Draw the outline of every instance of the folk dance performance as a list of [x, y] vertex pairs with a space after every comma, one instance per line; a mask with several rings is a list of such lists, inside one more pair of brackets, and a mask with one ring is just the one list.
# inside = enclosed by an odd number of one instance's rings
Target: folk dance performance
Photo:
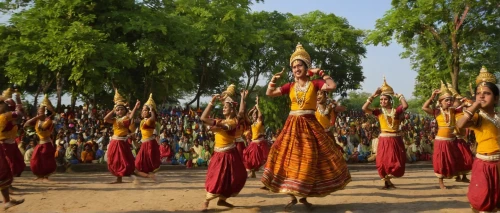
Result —
[[51, 138], [51, 135], [54, 130], [54, 126], [53, 122], [51, 118], [55, 114], [54, 108], [48, 98], [46, 94], [37, 112], [37, 116], [29, 120], [25, 123], [24, 127], [35, 125], [35, 131], [39, 139], [39, 144], [35, 148], [32, 157], [30, 161], [30, 167], [33, 174], [38, 177], [34, 180], [44, 180], [48, 181], [48, 177], [55, 172], [57, 166], [56, 161], [54, 156], [56, 151]]
[[119, 94], [117, 89], [115, 89], [114, 104], [115, 102], [114, 110], [110, 111], [104, 118], [105, 122], [113, 124], [113, 135], [109, 144], [107, 152], [107, 158], [108, 170], [116, 177], [116, 181], [110, 183], [112, 184], [119, 183], [123, 183], [122, 178], [124, 176], [130, 176], [134, 174], [135, 168], [135, 161], [130, 145], [127, 140], [128, 140], [129, 129], [132, 124], [133, 117], [137, 108], [141, 105], [138, 100], [131, 113], [128, 112], [126, 100]]
[[474, 131], [477, 143], [476, 157], [473, 164], [471, 174], [471, 178], [467, 195], [471, 206], [474, 212], [497, 212], [500, 208], [500, 144], [499, 140], [500, 128], [500, 119], [495, 111], [495, 107], [498, 103], [500, 94], [499, 89], [496, 85], [497, 81], [495, 75], [491, 74], [483, 67], [476, 79], [475, 102], [466, 99], [467, 109], [463, 110], [464, 116], [459, 119], [457, 123], [457, 128], [468, 128]]
[[[391, 181], [392, 178], [398, 178], [403, 176], [405, 172], [406, 155], [404, 143], [400, 131], [400, 126], [401, 122], [404, 118], [404, 111], [409, 107], [404, 97], [405, 96], [395, 94], [392, 87], [390, 87], [387, 83], [385, 78], [382, 86], [376, 90], [372, 96], [368, 98], [362, 108], [365, 113], [372, 114], [378, 118], [380, 125], [380, 133], [378, 142], [376, 160], [376, 165], [379, 176], [384, 182], [384, 186], [382, 189], [396, 188], [394, 184]], [[369, 107], [375, 97], [377, 97], [380, 96], [380, 109], [370, 109]], [[398, 98], [401, 103], [397, 108], [393, 108], [393, 95]]]
[[259, 98], [257, 95], [256, 100], [256, 105], [250, 110], [248, 114], [252, 121], [251, 130], [251, 141], [247, 148], [244, 151], [244, 156], [243, 161], [249, 178], [256, 178], [255, 172], [260, 170], [259, 169], [266, 163], [269, 152], [269, 147], [268, 142], [265, 138], [264, 123], [264, 119], [262, 114], [259, 108]]
[[[442, 81], [440, 90], [434, 90], [431, 96], [424, 104], [422, 108], [426, 113], [435, 117], [438, 128], [437, 134], [434, 140], [433, 164], [434, 172], [439, 179], [439, 184], [441, 189], [447, 189], [443, 180], [445, 178], [449, 179], [459, 175], [463, 168], [463, 158], [459, 149], [455, 142], [456, 141], [455, 128], [456, 114], [460, 113], [463, 110], [461, 108], [457, 109], [452, 106], [454, 102], [453, 94], [448, 89]], [[438, 99], [438, 109], [436, 110], [430, 108], [431, 105], [434, 99], [438, 94], [440, 95]]]
[[337, 117], [337, 113], [345, 111], [345, 107], [337, 105], [337, 102], [333, 100], [331, 103], [328, 103], [328, 99], [327, 92], [319, 90], [317, 93], [317, 109], [315, 113], [316, 118], [320, 124], [321, 124], [325, 131], [331, 139], [333, 144], [343, 151], [342, 147], [337, 143], [334, 134], [335, 128], [335, 124]]
[[153, 134], [155, 130], [156, 124], [157, 112], [156, 105], [153, 99], [152, 94], [150, 94], [149, 98], [142, 108], [141, 115], [143, 119], [140, 123], [139, 127], [141, 132], [141, 142], [140, 149], [136, 157], [135, 162], [135, 174], [141, 177], [150, 178], [156, 182], [156, 177], [155, 173], [159, 170], [161, 164], [160, 155], [160, 150], [158, 142]]
[[[15, 141], [16, 136], [17, 138], [18, 127], [16, 123], [17, 119], [23, 116], [23, 111], [21, 99], [20, 94], [12, 89], [8, 88], [2, 93], [2, 97], [6, 99], [3, 102], [7, 107], [0, 109], [0, 145], [4, 149], [13, 177], [20, 177], [26, 166], [24, 161], [24, 157]], [[15, 101], [11, 98], [14, 92], [15, 97]], [[11, 187], [12, 190], [12, 184]]]
[[[17, 105], [13, 103], [12, 99], [0, 95], [0, 132], [2, 132], [0, 140], [0, 189], [3, 199], [4, 207], [4, 211], [12, 207], [20, 204], [24, 202], [24, 199], [15, 200], [10, 197], [9, 193], [9, 189], [13, 181], [13, 177], [17, 175], [12, 172], [21, 167], [14, 158], [10, 158], [6, 152], [14, 152], [4, 145], [9, 143], [11, 139], [13, 132], [9, 130], [18, 129], [13, 126], [12, 121], [18, 115], [17, 113], [21, 111], [22, 108], [19, 95], [16, 97]], [[14, 111], [12, 106], [14, 105]]]
[[[266, 92], [267, 96], [274, 97], [284, 95], [289, 95], [291, 102], [291, 111], [281, 132], [271, 148], [261, 182], [272, 192], [277, 193], [288, 194], [292, 200], [285, 206], [286, 210], [298, 202], [296, 196], [302, 197], [299, 201], [309, 208], [313, 205], [307, 201], [307, 197], [323, 197], [343, 188], [352, 180], [341, 152], [334, 144], [314, 115], [317, 107], [317, 90], [330, 91], [335, 89], [336, 85], [332, 78], [319, 69], [311, 69], [311, 58], [299, 42], [290, 59], [290, 64], [295, 82], [285, 84], [280, 87], [276, 87], [276, 80], [280, 78], [284, 70], [273, 76]], [[322, 79], [311, 80], [309, 75], [318, 74]]]
[[[230, 85], [228, 89], [220, 95], [214, 95], [202, 114], [201, 119], [205, 124], [211, 126], [210, 130], [215, 133], [215, 138], [214, 153], [211, 159], [208, 167], [205, 185], [206, 193], [205, 201], [203, 202], [202, 211], [208, 211], [209, 202], [218, 197], [217, 205], [232, 208], [234, 206], [226, 201], [227, 198], [237, 196], [244, 186], [246, 182], [246, 172], [241, 157], [236, 148], [235, 139], [237, 137], [236, 130], [238, 123], [236, 116], [237, 113], [236, 108], [237, 104], [232, 97], [235, 93], [235, 89], [234, 85]], [[213, 119], [208, 117], [216, 100], [222, 101], [223, 107], [222, 112], [225, 118], [223, 119]]]

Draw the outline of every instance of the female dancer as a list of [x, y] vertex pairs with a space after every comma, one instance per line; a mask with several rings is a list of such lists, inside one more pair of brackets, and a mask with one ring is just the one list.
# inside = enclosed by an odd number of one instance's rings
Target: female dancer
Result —
[[[391, 182], [391, 178], [398, 178], [403, 176], [405, 172], [406, 155], [404, 143], [401, 135], [399, 126], [404, 118], [404, 111], [409, 107], [403, 95], [395, 95], [393, 88], [388, 85], [384, 76], [384, 81], [382, 86], [376, 90], [372, 96], [368, 98], [362, 108], [365, 113], [372, 114], [378, 118], [380, 125], [381, 132], [379, 135], [376, 158], [376, 165], [379, 175], [385, 183], [383, 189], [396, 188], [394, 184]], [[380, 109], [370, 109], [369, 107], [375, 97], [380, 96]], [[393, 108], [393, 95], [399, 98], [401, 104], [397, 108]]]
[[[16, 200], [12, 199], [9, 194], [9, 188], [13, 180], [12, 168], [9, 164], [9, 161], [7, 157], [6, 150], [3, 143], [0, 144], [0, 191], [2, 195], [3, 199], [4, 207], [4, 211], [16, 205], [18, 205], [24, 202], [24, 199]], [[2, 122], [0, 125], [5, 128], [3, 120], [9, 117], [14, 116], [15, 112], [9, 113], [12, 115], [8, 116], [7, 113], [10, 100], [8, 102], [6, 97], [0, 96], [0, 112], [5, 112], [1, 114], [2, 118]]]
[[6, 107], [0, 107], [0, 144], [2, 144], [5, 150], [5, 154], [7, 155], [7, 159], [14, 177], [19, 177], [24, 170], [26, 166], [24, 161], [24, 157], [21, 152], [15, 140], [17, 136], [18, 126], [14, 122], [17, 118], [23, 115], [22, 103], [21, 101], [20, 94], [16, 92], [15, 95], [15, 103], [12, 98], [12, 92], [15, 92], [10, 88], [5, 90], [2, 95], [6, 100], [0, 103], [6, 105]]
[[236, 137], [235, 141], [236, 147], [237, 150], [240, 155], [240, 158], [243, 159], [243, 155], [244, 151], [246, 148], [246, 142], [243, 134], [247, 128], [248, 120], [245, 114], [246, 109], [245, 105], [245, 101], [248, 94], [248, 90], [242, 90], [241, 93], [241, 97], [239, 110], [236, 117], [238, 122], [237, 121], [236, 134], [235, 132]]
[[464, 101], [471, 106], [464, 110], [464, 116], [457, 121], [457, 128], [471, 128], [475, 133], [477, 144], [477, 154], [473, 164], [470, 183], [467, 195], [471, 206], [475, 212], [494, 212], [500, 209], [500, 143], [498, 139], [500, 131], [500, 118], [495, 112], [495, 107], [498, 103], [499, 99], [499, 89], [496, 85], [496, 77], [492, 74], [487, 72], [486, 68], [482, 67], [479, 75], [476, 79], [477, 86], [475, 90], [476, 98], [475, 102], [469, 101]]
[[[459, 174], [456, 178], [456, 182], [464, 182], [468, 183], [470, 182], [467, 178], [467, 174], [471, 171], [473, 162], [473, 156], [470, 147], [466, 141], [467, 130], [463, 129], [455, 128], [456, 141], [455, 141], [459, 151], [460, 151], [460, 155], [463, 159], [463, 161], [456, 162], [461, 164], [462, 169]], [[464, 97], [462, 96], [448, 83], [448, 88], [453, 95], [454, 99], [453, 107], [460, 110], [463, 106], [462, 102], [461, 102]], [[463, 116], [463, 112], [458, 112], [455, 116], [457, 121]], [[462, 175], [462, 177], [459, 176]]]
[[[311, 66], [311, 58], [299, 42], [295, 51], [290, 58], [290, 63], [295, 81], [276, 88], [276, 80], [282, 76], [283, 71], [273, 76], [266, 92], [267, 96], [274, 97], [289, 94], [291, 101], [291, 111], [281, 132], [271, 148], [262, 179], [263, 184], [272, 192], [288, 194], [292, 200], [285, 206], [285, 210], [297, 203], [296, 196], [302, 197], [299, 201], [309, 208], [313, 205], [307, 201], [307, 197], [323, 197], [331, 193], [342, 189], [350, 182], [351, 178], [345, 160], [343, 160], [341, 151], [332, 144], [330, 139], [316, 119], [315, 115], [317, 94], [318, 90], [332, 91], [337, 86], [332, 78], [319, 69], [315, 68], [308, 71]], [[319, 74], [322, 79], [310, 80], [309, 74]]]
[[[230, 85], [228, 89], [221, 95], [214, 95], [202, 114], [201, 119], [205, 124], [211, 126], [211, 131], [215, 132], [215, 138], [214, 153], [211, 159], [208, 167], [205, 188], [207, 192], [202, 211], [208, 211], [209, 202], [215, 198], [219, 198], [217, 205], [231, 208], [235, 206], [226, 202], [227, 198], [236, 196], [244, 186], [246, 182], [246, 174], [242, 160], [237, 150], [234, 141], [235, 137], [235, 128], [237, 127], [236, 110], [236, 104], [230, 96], [235, 94], [234, 85]], [[214, 104], [217, 99], [223, 100], [223, 114], [226, 119], [211, 119], [209, 116]]]
[[[441, 189], [447, 189], [443, 181], [444, 178], [451, 178], [459, 174], [462, 169], [463, 159], [460, 152], [454, 142], [457, 139], [454, 133], [455, 129], [455, 115], [461, 111], [461, 109], [457, 109], [452, 106], [453, 100], [453, 95], [441, 81], [441, 90], [435, 90], [432, 94], [430, 99], [425, 102], [422, 108], [425, 112], [436, 117], [436, 121], [438, 126], [438, 131], [434, 141], [433, 165], [435, 174], [439, 179], [439, 184]], [[438, 99], [439, 110], [434, 110], [430, 108], [431, 103], [438, 93], [440, 95]]]
[[159, 170], [161, 164], [159, 146], [154, 135], [153, 134], [155, 130], [156, 124], [155, 125], [157, 113], [156, 105], [152, 97], [152, 94], [150, 94], [149, 98], [143, 107], [142, 111], [142, 115], [143, 119], [140, 124], [140, 129], [142, 137], [140, 149], [135, 160], [135, 173], [140, 176], [150, 178], [155, 181], [156, 181], [155, 173]]
[[30, 161], [30, 166], [32, 173], [38, 177], [34, 180], [44, 180], [48, 181], [48, 177], [55, 172], [57, 165], [55, 159], [55, 148], [52, 142], [51, 135], [54, 129], [54, 125], [51, 118], [55, 113], [53, 106], [49, 100], [47, 95], [45, 95], [44, 99], [38, 109], [37, 116], [29, 120], [25, 123], [24, 127], [35, 125], [35, 129], [36, 133], [39, 138], [39, 144], [35, 148], [32, 157]]
[[319, 90], [317, 96], [317, 109], [315, 113], [316, 118], [323, 127], [325, 131], [331, 138], [333, 144], [343, 151], [342, 147], [339, 144], [338, 145], [334, 136], [334, 129], [337, 116], [337, 113], [345, 110], [345, 107], [337, 106], [336, 101], [332, 101], [329, 105], [327, 102], [327, 92]]
[[114, 99], [115, 105], [114, 109], [107, 114], [104, 119], [105, 122], [113, 124], [113, 131], [114, 133], [108, 146], [107, 155], [108, 170], [115, 176], [117, 177], [116, 181], [110, 184], [122, 183], [122, 176], [129, 176], [133, 174], [135, 169], [134, 162], [134, 157], [131, 150], [130, 144], [127, 142], [129, 130], [136, 110], [140, 105], [138, 99], [131, 113], [127, 116], [126, 100], [119, 94], [117, 89], [115, 89], [115, 94]]
[[257, 95], [256, 100], [256, 105], [249, 112], [252, 122], [251, 128], [252, 140], [249, 145], [244, 152], [244, 157], [243, 161], [248, 174], [247, 177], [256, 178], [255, 172], [258, 171], [261, 166], [265, 164], [269, 153], [269, 149], [268, 142], [265, 138], [264, 121], [263, 116], [259, 108], [259, 98]]

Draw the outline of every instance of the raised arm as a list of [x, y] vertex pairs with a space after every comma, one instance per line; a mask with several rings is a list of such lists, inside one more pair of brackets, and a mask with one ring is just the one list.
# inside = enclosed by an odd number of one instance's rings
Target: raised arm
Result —
[[140, 106], [140, 102], [141, 101], [137, 100], [135, 105], [133, 109], [129, 115], [128, 114], [129, 119], [133, 120], [132, 119], [136, 116], [135, 115], [137, 108], [141, 107]]
[[259, 107], [259, 98], [257, 95], [256, 99], [256, 103], [255, 107], [257, 108], [255, 108], [257, 112], [257, 119], [259, 122], [263, 122], [263, 119], [262, 114]]
[[403, 108], [403, 110], [406, 110], [408, 108], [408, 104], [405, 98], [402, 94], [398, 94], [397, 96]]
[[321, 70], [318, 68], [313, 68], [315, 69], [311, 69], [310, 71], [315, 74], [319, 74], [325, 82], [325, 83], [321, 89], [323, 91], [327, 91], [329, 92], [335, 90], [337, 85], [336, 84], [332, 78], [328, 75], [325, 74], [323, 70]]
[[275, 97], [280, 96], [282, 95], [281, 90], [280, 88], [276, 88], [276, 82], [281, 76], [285, 70], [285, 68], [283, 68], [283, 70], [281, 72], [277, 73], [272, 77], [270, 82], [266, 91], [266, 95], [270, 97]]
[[431, 96], [424, 104], [422, 108], [422, 110], [426, 112], [426, 113], [430, 115], [434, 115], [434, 111], [430, 107], [433, 101], [436, 96], [436, 95], [440, 93], [440, 90], [434, 90]]
[[39, 115], [37, 116], [36, 116], [25, 122], [24, 127], [33, 126], [35, 125], [36, 121], [40, 119], [40, 118], [44, 116], [45, 115]]
[[113, 124], [115, 120], [114, 115], [115, 111], [114, 113], [114, 108], [104, 117], [104, 121], [107, 123], [109, 123]]
[[204, 124], [209, 125], [210, 125], [214, 126], [215, 122], [215, 119], [213, 119], [209, 118], [209, 116], [214, 104], [215, 104], [214, 102], [221, 96], [219, 95], [218, 94], [213, 96], [211, 101], [210, 101], [202, 114], [200, 118], [200, 120], [204, 122]]
[[457, 128], [468, 128], [474, 125], [473, 119], [474, 115], [480, 108], [480, 102], [476, 102], [472, 103], [472, 101], [465, 99], [464, 103], [465, 102], [469, 104], [466, 104], [471, 106], [466, 109], [465, 108], [463, 109], [464, 115], [459, 119], [458, 119], [456, 124]]
[[378, 97], [381, 93], [381, 89], [379, 88], [377, 88], [375, 92], [368, 98], [362, 107], [362, 111], [363, 110], [365, 114], [372, 114], [372, 112], [373, 110], [369, 108], [374, 98]]
[[239, 110], [237, 115], [238, 119], [239, 120], [243, 118], [244, 118], [245, 114], [246, 107], [245, 105], [245, 101], [248, 94], [248, 90], [242, 90], [241, 93], [241, 97]]

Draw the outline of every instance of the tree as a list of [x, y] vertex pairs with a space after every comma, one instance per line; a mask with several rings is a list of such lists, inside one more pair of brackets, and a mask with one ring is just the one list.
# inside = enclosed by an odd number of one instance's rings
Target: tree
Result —
[[[393, 38], [407, 50], [402, 55], [402, 58], [411, 58], [412, 68], [418, 72], [415, 94], [418, 98], [428, 97], [432, 90], [427, 87], [437, 88], [440, 80], [449, 79], [455, 89], [466, 88], [466, 84], [460, 79], [463, 75], [466, 81], [470, 80], [471, 76], [476, 76], [481, 66], [477, 63], [491, 63], [486, 61], [478, 61], [479, 58], [495, 59], [499, 57], [491, 55], [491, 50], [498, 41], [497, 37], [500, 27], [498, 23], [499, 12], [498, 7], [500, 0], [481, 0], [477, 1], [465, 0], [393, 0], [392, 7], [381, 19], [377, 19], [376, 29], [370, 32], [366, 40], [367, 44], [388, 45]], [[470, 74], [461, 75], [464, 70]], [[481, 57], [477, 57], [476, 53], [480, 53]]]

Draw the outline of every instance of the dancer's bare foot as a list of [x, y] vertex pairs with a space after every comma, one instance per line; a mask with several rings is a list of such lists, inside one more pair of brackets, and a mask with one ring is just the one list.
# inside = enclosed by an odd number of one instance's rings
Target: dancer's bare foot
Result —
[[251, 174], [251, 178], [256, 178], [256, 176], [255, 171], [252, 171]]
[[119, 184], [123, 183], [122, 178], [123, 177], [117, 177], [117, 178], [114, 182], [108, 183], [111, 184]]
[[300, 201], [299, 202], [305, 205], [307, 209], [312, 209], [313, 205], [307, 201], [307, 198], [302, 198], [298, 200]]
[[233, 205], [229, 203], [224, 200], [218, 200], [217, 204], [218, 206], [222, 206], [230, 208], [234, 208], [234, 205]]
[[208, 211], [209, 201], [205, 201], [204, 203], [203, 201], [201, 212], [207, 212]]
[[261, 187], [260, 189], [264, 190], [268, 191], [266, 190], [270, 190], [265, 186]]
[[36, 178], [32, 180], [34, 181], [39, 181], [43, 180], [43, 177], [36, 177]]
[[395, 185], [389, 180], [388, 182], [388, 186], [389, 188], [393, 188], [396, 189]]
[[470, 183], [470, 180], [464, 175], [461, 180], [461, 181], [466, 183]]
[[150, 173], [149, 172], [148, 177], [154, 181], [156, 183], [157, 182], [157, 178], [155, 173]]
[[49, 177], [45, 177], [41, 180], [44, 182], [53, 182], [47, 178]]
[[384, 181], [384, 187], [380, 188], [383, 190], [386, 190], [390, 188], [390, 186], [388, 182], [389, 181]]
[[441, 189], [448, 189], [444, 184], [443, 178], [442, 180], [440, 177], [439, 181], [439, 185]]
[[4, 209], [5, 210], [9, 209], [10, 208], [23, 203], [24, 201], [24, 199], [17, 200], [11, 199], [10, 201], [5, 204]]

